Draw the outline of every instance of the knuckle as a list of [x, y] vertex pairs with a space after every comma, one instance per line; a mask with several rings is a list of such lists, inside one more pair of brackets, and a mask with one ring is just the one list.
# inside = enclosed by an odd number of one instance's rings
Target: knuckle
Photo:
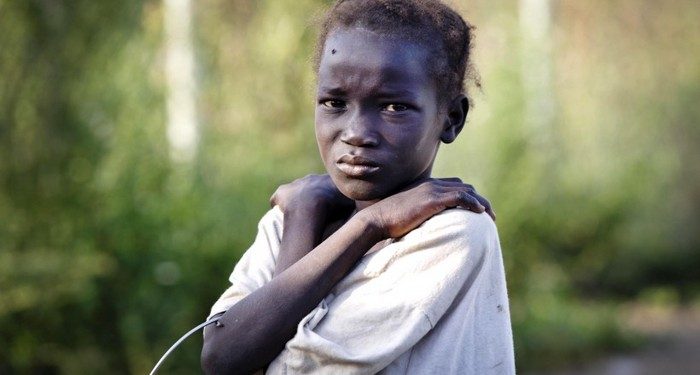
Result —
[[462, 201], [467, 204], [471, 206], [475, 206], [477, 203], [476, 199], [467, 193], [462, 191], [461, 194]]
[[471, 202], [471, 198], [469, 195], [469, 194], [464, 191], [457, 191], [458, 197], [458, 199], [464, 202], [470, 203]]

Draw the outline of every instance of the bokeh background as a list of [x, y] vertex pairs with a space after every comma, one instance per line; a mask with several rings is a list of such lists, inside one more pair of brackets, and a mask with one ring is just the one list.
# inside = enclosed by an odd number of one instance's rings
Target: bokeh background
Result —
[[[268, 197], [279, 184], [322, 169], [313, 134], [313, 72], [311, 63], [315, 34], [314, 20], [329, 1], [231, 0], [0, 0], [0, 374], [144, 374], [175, 339], [206, 317], [209, 307], [225, 287], [234, 263], [253, 239], [258, 218], [268, 209]], [[629, 369], [681, 341], [683, 348], [700, 348], [700, 152], [700, 9], [696, 0], [466, 0], [452, 2], [477, 28], [474, 57], [484, 89], [471, 89], [475, 104], [460, 140], [441, 149], [435, 175], [460, 177], [476, 186], [496, 207], [509, 284], [518, 369], [523, 372], [579, 371], [617, 357], [616, 368]], [[168, 360], [164, 374], [198, 373], [201, 336], [194, 336]], [[693, 372], [693, 350], [676, 357]]]

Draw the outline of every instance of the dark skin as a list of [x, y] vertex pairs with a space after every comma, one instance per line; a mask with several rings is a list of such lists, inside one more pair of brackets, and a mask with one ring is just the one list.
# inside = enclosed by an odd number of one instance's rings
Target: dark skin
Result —
[[328, 174], [319, 176], [308, 176], [278, 189], [270, 200], [284, 212], [284, 234], [273, 279], [233, 306], [221, 316], [221, 327], [207, 327], [202, 354], [202, 367], [207, 374], [251, 373], [268, 365], [284, 348], [285, 343], [294, 336], [298, 322], [313, 309], [350, 270], [365, 253], [385, 239], [401, 237], [431, 217], [448, 208], [460, 207], [477, 212], [492, 211], [486, 200], [476, 194], [472, 187], [456, 179], [430, 179], [432, 165], [440, 143], [451, 143], [463, 128], [469, 102], [461, 95], [445, 102], [440, 100], [433, 81], [423, 68], [428, 60], [428, 49], [423, 46], [380, 35], [364, 29], [336, 29], [328, 37], [319, 68], [315, 126], [319, 150]]

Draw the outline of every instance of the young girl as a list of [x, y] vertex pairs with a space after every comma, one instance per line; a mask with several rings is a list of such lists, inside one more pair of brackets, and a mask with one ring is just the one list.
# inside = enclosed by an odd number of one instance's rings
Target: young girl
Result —
[[328, 175], [306, 177], [279, 188], [271, 200], [275, 207], [262, 218], [255, 242], [237, 264], [230, 278], [232, 285], [212, 307], [212, 316], [221, 315], [218, 325], [206, 328], [202, 359], [204, 371], [211, 374], [248, 373], [263, 370], [270, 374], [322, 373], [449, 374], [514, 374], [513, 346], [503, 265], [497, 233], [487, 201], [457, 179], [431, 179], [431, 169], [440, 144], [453, 142], [464, 126], [469, 106], [462, 83], [469, 68], [471, 28], [455, 11], [435, 0], [339, 0], [328, 13], [322, 27], [317, 48], [317, 98], [315, 121], [317, 144]]

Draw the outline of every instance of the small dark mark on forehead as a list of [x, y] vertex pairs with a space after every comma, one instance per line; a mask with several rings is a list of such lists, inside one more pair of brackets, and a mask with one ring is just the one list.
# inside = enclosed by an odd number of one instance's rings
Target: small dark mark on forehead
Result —
[[336, 52], [336, 49], [332, 49], [331, 52], [333, 54], [337, 53]]

